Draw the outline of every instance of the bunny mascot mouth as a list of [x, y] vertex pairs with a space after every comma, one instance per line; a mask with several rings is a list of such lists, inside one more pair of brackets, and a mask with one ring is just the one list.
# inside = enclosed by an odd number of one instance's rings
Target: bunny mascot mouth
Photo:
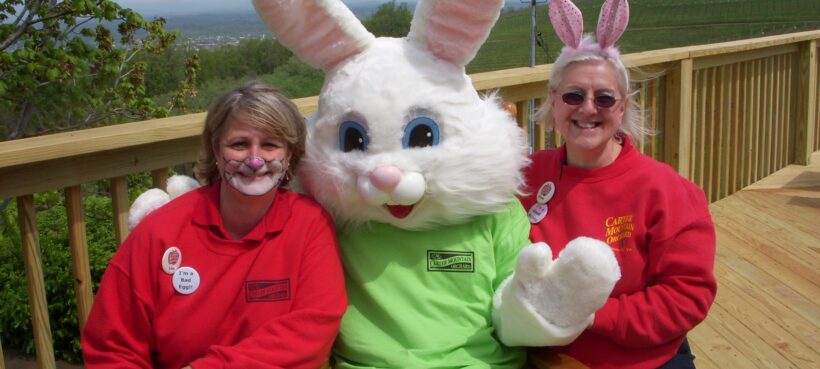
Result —
[[420, 202], [424, 195], [426, 187], [424, 177], [418, 172], [404, 172], [395, 165], [382, 164], [378, 166], [366, 176], [358, 176], [357, 190], [363, 202], [375, 206], [383, 206], [394, 218], [403, 219], [410, 215], [416, 205]]

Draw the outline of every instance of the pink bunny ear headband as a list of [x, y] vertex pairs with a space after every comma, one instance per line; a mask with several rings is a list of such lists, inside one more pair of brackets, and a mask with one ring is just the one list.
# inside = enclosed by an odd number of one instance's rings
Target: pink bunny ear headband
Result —
[[597, 45], [589, 38], [583, 38], [583, 18], [579, 9], [569, 0], [551, 0], [549, 6], [549, 13], [552, 24], [558, 36], [566, 45], [562, 50], [559, 59], [563, 57], [569, 57], [575, 54], [586, 52], [596, 54], [608, 59], [618, 59], [621, 55], [614, 45], [624, 32], [628, 23], [629, 11], [627, 0], [606, 0], [601, 9], [596, 31]]

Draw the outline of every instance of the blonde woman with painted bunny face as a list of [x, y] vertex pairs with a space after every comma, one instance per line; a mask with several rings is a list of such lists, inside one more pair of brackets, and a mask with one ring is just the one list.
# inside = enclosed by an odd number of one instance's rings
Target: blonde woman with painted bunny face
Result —
[[602, 7], [595, 41], [590, 37], [582, 37], [582, 13], [568, 0], [551, 0], [550, 14], [555, 30], [566, 46], [552, 67], [547, 100], [538, 113], [542, 123], [557, 130], [566, 142], [560, 148], [541, 150], [530, 155], [532, 163], [525, 171], [528, 195], [519, 198], [529, 212], [531, 225], [530, 241], [550, 244], [553, 254], [562, 253], [566, 241], [580, 237], [596, 238], [604, 242], [614, 253], [622, 275], [604, 305], [594, 313], [594, 320], [579, 337], [567, 345], [534, 350], [531, 356], [536, 367], [560, 354], [580, 361], [581, 367], [623, 369], [694, 369], [694, 360], [686, 338], [687, 333], [705, 318], [716, 294], [716, 282], [713, 269], [716, 243], [714, 228], [703, 191], [671, 168], [639, 152], [631, 143], [647, 134], [630, 91], [629, 75], [614, 44], [626, 27], [629, 9], [625, 0], [607, 0]]
[[347, 304], [334, 228], [330, 216], [312, 199], [284, 188], [305, 149], [305, 122], [295, 105], [272, 86], [251, 82], [216, 99], [206, 118], [201, 156], [194, 171], [206, 185], [171, 201], [144, 218], [114, 256], [104, 276], [83, 335], [82, 344], [86, 368], [205, 368], [230, 366], [244, 368], [317, 368], [326, 360]]

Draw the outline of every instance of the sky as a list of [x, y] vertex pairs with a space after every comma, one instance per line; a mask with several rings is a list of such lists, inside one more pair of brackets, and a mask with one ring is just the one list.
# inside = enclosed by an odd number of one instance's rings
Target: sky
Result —
[[[244, 12], [253, 10], [252, 4], [250, 0], [235, 0], [231, 1], [219, 0], [114, 0], [121, 6], [133, 9], [139, 13], [145, 15], [166, 15], [195, 14], [225, 12]], [[389, 1], [387, 0], [342, 0], [351, 7], [356, 6], [371, 4], [377, 5]], [[506, 0], [507, 5], [516, 5], [527, 6], [521, 0]], [[416, 2], [416, 0], [396, 0], [396, 3], [409, 2]], [[544, 1], [540, 0], [539, 3]]]

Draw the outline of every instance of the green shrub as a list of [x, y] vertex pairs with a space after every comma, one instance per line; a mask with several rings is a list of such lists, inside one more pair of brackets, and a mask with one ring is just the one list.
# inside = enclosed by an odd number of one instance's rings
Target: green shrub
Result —
[[[80, 335], [76, 310], [76, 302], [71, 251], [68, 239], [67, 220], [62, 191], [52, 191], [35, 195], [36, 214], [47, 303], [55, 355], [59, 359], [77, 363], [81, 362]], [[2, 213], [0, 226], [0, 331], [2, 344], [6, 347], [15, 349], [29, 355], [35, 355], [27, 284], [17, 217], [16, 205], [13, 201]], [[95, 292], [108, 262], [116, 251], [117, 245], [112, 219], [112, 209], [107, 180], [83, 186], [83, 202], [90, 269]], [[131, 201], [150, 186], [150, 177], [147, 173], [128, 177], [129, 197]]]

